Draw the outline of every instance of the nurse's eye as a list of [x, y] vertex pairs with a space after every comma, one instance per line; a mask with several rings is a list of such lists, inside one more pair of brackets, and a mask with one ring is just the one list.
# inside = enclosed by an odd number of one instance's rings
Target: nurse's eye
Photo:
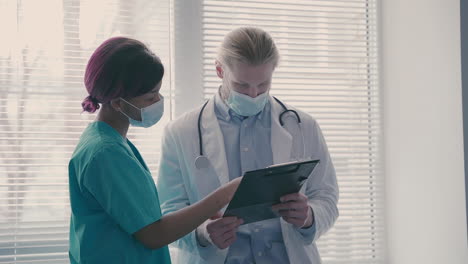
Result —
[[158, 94], [160, 93], [156, 92], [151, 92], [147, 98], [147, 101], [156, 101], [154, 100], [158, 99]]

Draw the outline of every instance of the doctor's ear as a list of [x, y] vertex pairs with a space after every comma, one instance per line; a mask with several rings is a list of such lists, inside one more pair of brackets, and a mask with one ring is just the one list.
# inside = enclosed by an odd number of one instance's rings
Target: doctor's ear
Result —
[[222, 79], [224, 78], [224, 71], [221, 64], [217, 59], [215, 62], [217, 76]]

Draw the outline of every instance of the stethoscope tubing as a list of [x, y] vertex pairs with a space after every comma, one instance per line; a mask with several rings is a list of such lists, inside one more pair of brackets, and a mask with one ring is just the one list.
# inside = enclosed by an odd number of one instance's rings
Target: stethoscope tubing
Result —
[[[207, 159], [204, 155], [203, 150], [203, 140], [201, 128], [201, 123], [203, 112], [209, 101], [210, 100], [207, 100], [202, 107], [198, 116], [197, 124], [199, 143], [199, 155], [196, 160], [195, 162], [196, 167], [199, 169], [204, 167], [207, 166]], [[299, 127], [301, 127], [301, 123], [302, 123], [301, 119], [299, 115], [296, 110], [289, 109], [278, 99], [275, 97], [273, 97], [277, 103], [278, 102], [282, 107], [283, 111], [279, 116], [279, 121], [281, 126], [284, 126], [283, 117], [283, 115], [289, 112], [293, 113], [296, 116]]]

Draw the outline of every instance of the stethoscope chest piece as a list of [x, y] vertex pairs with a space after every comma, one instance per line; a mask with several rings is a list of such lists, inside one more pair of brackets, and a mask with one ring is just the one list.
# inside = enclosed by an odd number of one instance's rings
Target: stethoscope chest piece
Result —
[[195, 167], [198, 169], [203, 169], [208, 168], [209, 164], [209, 161], [207, 157], [203, 155], [199, 156], [198, 156], [195, 161]]

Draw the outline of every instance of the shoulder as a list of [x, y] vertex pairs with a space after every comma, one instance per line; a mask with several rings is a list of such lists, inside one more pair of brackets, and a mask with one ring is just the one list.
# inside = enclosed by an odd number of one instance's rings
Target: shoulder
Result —
[[135, 162], [124, 145], [119, 142], [116, 142], [104, 137], [94, 137], [86, 141], [79, 144], [69, 163], [69, 173], [71, 177], [73, 174], [80, 185], [85, 185], [98, 180], [106, 178], [109, 176], [111, 170], [118, 167], [128, 167]]
[[89, 131], [89, 129], [86, 129], [81, 138], [73, 154], [71, 159], [71, 163], [79, 164], [80, 167], [86, 167], [90, 163], [94, 162], [98, 160], [116, 160], [122, 157], [129, 156], [129, 151], [123, 139], [97, 131]]
[[131, 157], [128, 151], [123, 144], [118, 143], [109, 141], [104, 141], [96, 140], [90, 143], [83, 147], [72, 156], [71, 162], [78, 164], [83, 167], [90, 166], [88, 165], [94, 163], [111, 162], [120, 162], [124, 158]]
[[[287, 109], [296, 111], [300, 118], [302, 123], [307, 126], [315, 127], [318, 126], [317, 120], [311, 115], [301, 109], [287, 103], [288, 102], [283, 102], [285, 106]], [[282, 109], [278, 112], [280, 113], [284, 110]]]
[[170, 122], [167, 125], [165, 129], [165, 133], [173, 133], [178, 134], [186, 132], [192, 132], [197, 130], [198, 124], [198, 120], [202, 106], [202, 105], [194, 109], [183, 114], [176, 119]]

